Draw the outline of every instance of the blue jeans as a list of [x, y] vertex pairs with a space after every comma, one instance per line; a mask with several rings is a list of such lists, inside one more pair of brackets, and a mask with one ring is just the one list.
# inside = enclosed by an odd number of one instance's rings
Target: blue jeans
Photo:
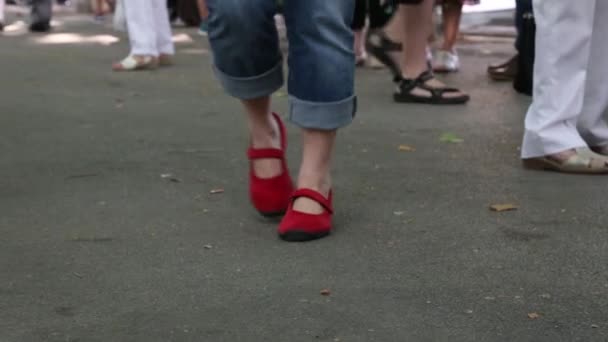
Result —
[[[289, 42], [288, 59], [289, 74], [288, 79], [288, 89], [290, 97], [290, 120], [300, 127], [313, 129], [332, 130], [345, 126], [352, 122], [356, 108], [356, 99], [354, 93], [354, 66], [353, 37], [351, 27], [355, 4], [355, 0], [285, 0], [282, 8], [287, 28], [287, 37]], [[274, 17], [278, 9], [276, 0], [207, 0], [209, 11], [209, 38], [213, 54], [216, 75], [227, 92], [234, 97], [245, 100], [269, 96], [283, 86], [283, 75], [282, 56]]]
[[515, 24], [517, 31], [517, 36], [515, 44], [516, 49], [519, 51], [521, 44], [520, 40], [523, 23], [523, 18], [525, 13], [533, 11], [532, 0], [516, 0]]

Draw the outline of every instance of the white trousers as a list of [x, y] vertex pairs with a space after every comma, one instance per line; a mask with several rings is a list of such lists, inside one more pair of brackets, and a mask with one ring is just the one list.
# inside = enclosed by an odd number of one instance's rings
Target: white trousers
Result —
[[5, 4], [5, 0], [0, 0], [0, 23], [3, 23], [5, 18], [4, 10]]
[[602, 146], [608, 144], [608, 43], [608, 0], [585, 0], [581, 1], [559, 0], [533, 0], [537, 26], [536, 47], [536, 57], [534, 71], [534, 99], [525, 119], [525, 131], [522, 149], [522, 158], [532, 158], [556, 153], [574, 148], [589, 146]]
[[157, 56], [160, 54], [174, 54], [174, 50], [166, 0], [123, 0], [122, 2], [126, 19], [131, 48], [131, 55], [146, 55]]

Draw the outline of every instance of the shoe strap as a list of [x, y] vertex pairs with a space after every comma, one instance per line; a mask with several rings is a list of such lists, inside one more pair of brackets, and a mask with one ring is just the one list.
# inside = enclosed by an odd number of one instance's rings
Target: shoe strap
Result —
[[280, 149], [270, 148], [259, 149], [249, 148], [247, 152], [248, 157], [250, 160], [261, 159], [284, 159], [284, 151]]
[[297, 189], [292, 196], [292, 201], [298, 198], [303, 197], [308, 198], [315, 201], [321, 205], [329, 214], [333, 214], [332, 197], [332, 191], [330, 190], [329, 194], [329, 198], [325, 198], [322, 194], [314, 190], [305, 188]]

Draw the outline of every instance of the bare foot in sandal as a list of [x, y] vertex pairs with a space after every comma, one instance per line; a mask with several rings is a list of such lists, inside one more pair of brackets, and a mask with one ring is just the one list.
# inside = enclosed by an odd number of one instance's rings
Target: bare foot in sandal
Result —
[[416, 78], [412, 79], [408, 78], [403, 78], [399, 83], [397, 90], [394, 94], [394, 101], [404, 103], [418, 103], [442, 105], [447, 104], [463, 104], [469, 101], [471, 97], [458, 89], [449, 87], [435, 78], [431, 71], [425, 71]]
[[608, 158], [594, 152], [590, 149], [586, 147], [572, 149], [549, 155], [540, 157], [525, 159], [523, 161], [525, 167], [530, 169], [547, 170], [569, 173], [592, 174], [604, 174], [608, 173]]

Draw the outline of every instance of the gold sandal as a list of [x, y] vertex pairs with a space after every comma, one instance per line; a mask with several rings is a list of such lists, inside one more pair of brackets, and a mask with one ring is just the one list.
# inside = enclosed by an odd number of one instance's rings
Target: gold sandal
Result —
[[547, 170], [569, 173], [586, 174], [608, 174], [608, 158], [592, 151], [590, 148], [585, 147], [576, 149], [576, 154], [573, 155], [566, 160], [562, 161], [546, 156], [534, 158], [526, 159], [523, 160], [524, 167], [528, 169]]
[[151, 56], [136, 56], [130, 55], [121, 61], [113, 64], [112, 69], [117, 72], [124, 71], [150, 70], [156, 69], [158, 66], [158, 58]]

